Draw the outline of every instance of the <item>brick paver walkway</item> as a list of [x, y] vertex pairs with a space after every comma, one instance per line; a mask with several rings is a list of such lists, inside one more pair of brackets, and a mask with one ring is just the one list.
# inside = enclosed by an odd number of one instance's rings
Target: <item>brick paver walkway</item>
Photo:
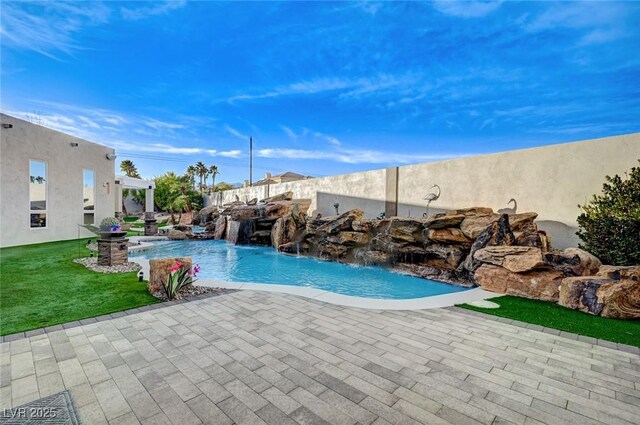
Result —
[[409, 424], [413, 423], [436, 424], [621, 424], [640, 423], [640, 356], [457, 312], [450, 309], [384, 312], [341, 307], [283, 294], [242, 291], [1, 344], [1, 408], [14, 406], [70, 388], [84, 424], [259, 424]]

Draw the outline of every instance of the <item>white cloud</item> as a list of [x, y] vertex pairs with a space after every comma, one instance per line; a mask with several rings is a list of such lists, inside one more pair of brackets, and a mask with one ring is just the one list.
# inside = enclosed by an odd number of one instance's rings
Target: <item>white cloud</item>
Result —
[[75, 41], [75, 36], [87, 28], [107, 23], [110, 13], [110, 9], [100, 2], [88, 2], [81, 5], [73, 2], [3, 2], [0, 11], [1, 20], [0, 33], [2, 37], [2, 44], [11, 48], [31, 50], [52, 58], [57, 59], [56, 54], [61, 52], [68, 55], [81, 48]]
[[257, 156], [265, 158], [280, 158], [310, 160], [327, 160], [344, 163], [353, 164], [406, 164], [447, 159], [463, 156], [472, 155], [470, 154], [405, 154], [372, 150], [344, 149], [333, 151], [296, 149], [271, 148], [267, 149], [261, 149], [257, 151]]
[[171, 12], [171, 11], [179, 9], [183, 7], [187, 4], [186, 0], [167, 0], [165, 1], [159, 1], [149, 2], [150, 6], [146, 7], [141, 7], [133, 9], [125, 8], [121, 8], [121, 13], [124, 18], [130, 20], [138, 20], [153, 16], [163, 15]]
[[234, 128], [229, 126], [230, 125], [225, 125], [225, 130], [229, 133], [238, 138], [244, 140], [246, 140], [250, 137], [248, 136], [243, 134], [239, 131]]
[[118, 150], [128, 152], [141, 152], [163, 154], [191, 155], [200, 154], [205, 154], [213, 157], [220, 156], [222, 157], [237, 158], [242, 155], [242, 151], [238, 150], [223, 151], [219, 151], [215, 149], [206, 149], [198, 147], [185, 147], [175, 146], [165, 143], [135, 143], [119, 141], [106, 142], [108, 145]]
[[503, 2], [503, 0], [482, 1], [466, 1], [444, 0], [440, 0], [432, 3], [433, 7], [440, 12], [444, 14], [464, 18], [472, 18], [483, 17], [493, 12], [499, 8]]
[[171, 123], [151, 118], [143, 122], [147, 126], [153, 128], [157, 130], [171, 130], [184, 128], [184, 125], [180, 124]]
[[299, 137], [298, 136], [293, 130], [286, 126], [281, 126], [281, 128], [289, 138], [295, 140]]

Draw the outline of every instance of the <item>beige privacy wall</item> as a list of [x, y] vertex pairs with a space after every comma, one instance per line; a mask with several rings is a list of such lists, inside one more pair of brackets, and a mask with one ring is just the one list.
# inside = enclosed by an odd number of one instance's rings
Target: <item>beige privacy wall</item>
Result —
[[309, 198], [313, 201], [310, 210], [329, 215], [334, 213], [333, 204], [338, 200], [340, 212], [355, 208], [363, 209], [368, 218], [374, 218], [384, 211], [389, 215], [413, 216], [421, 217], [426, 210], [425, 195], [431, 191], [430, 187], [436, 183], [442, 190], [440, 198], [431, 204], [431, 213], [447, 209], [477, 206], [488, 206], [496, 210], [514, 206], [506, 204], [512, 198], [517, 201], [517, 212], [535, 211], [539, 213], [538, 224], [551, 235], [553, 246], [560, 248], [577, 245], [578, 240], [575, 234], [577, 228], [576, 219], [580, 212], [578, 205], [587, 202], [593, 194], [600, 192], [606, 175], [622, 174], [637, 164], [640, 157], [640, 132], [627, 135], [570, 143], [427, 163], [264, 186], [220, 192], [211, 197], [207, 204], [225, 203], [235, 200], [236, 194], [241, 201], [292, 191], [297, 198]]

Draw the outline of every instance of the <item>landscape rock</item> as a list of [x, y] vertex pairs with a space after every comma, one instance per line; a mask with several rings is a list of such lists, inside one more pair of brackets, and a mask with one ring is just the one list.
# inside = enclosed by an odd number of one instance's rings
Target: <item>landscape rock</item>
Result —
[[433, 259], [440, 259], [446, 264], [446, 268], [457, 268], [461, 263], [467, 254], [468, 248], [456, 245], [444, 245], [435, 244], [431, 245], [428, 245], [424, 250], [428, 258]]
[[149, 279], [146, 285], [150, 294], [164, 293], [163, 282], [166, 282], [170, 270], [174, 265], [175, 263], [179, 262], [186, 268], [191, 269], [192, 265], [192, 259], [188, 257], [179, 257], [175, 258], [149, 259], [150, 273]]
[[468, 238], [465, 235], [460, 229], [454, 228], [447, 228], [443, 229], [428, 229], [427, 234], [427, 238], [432, 241], [437, 243], [450, 244], [464, 244], [469, 245], [473, 242]]
[[471, 208], [455, 209], [446, 211], [444, 214], [449, 215], [456, 215], [473, 216], [486, 215], [490, 215], [494, 214], [493, 209], [485, 207], [469, 207]]
[[217, 206], [210, 205], [212, 206], [205, 207], [201, 209], [198, 213], [199, 216], [204, 218], [204, 222], [207, 223], [215, 220], [219, 214], [219, 211]]
[[246, 202], [246, 205], [252, 206], [253, 205], [257, 205], [258, 201], [258, 198], [252, 198], [252, 199]]
[[377, 231], [392, 238], [397, 241], [407, 242], [411, 243], [422, 242], [426, 239], [423, 233], [425, 220], [416, 218], [404, 217], [391, 217], [380, 221], [377, 227]]
[[553, 251], [545, 254], [545, 261], [556, 269], [562, 271], [567, 277], [572, 276], [592, 276], [597, 274], [602, 264], [599, 259], [591, 254], [579, 248], [568, 248], [563, 251]]
[[559, 297], [559, 288], [564, 276], [562, 272], [555, 270], [535, 270], [522, 273], [514, 273], [502, 267], [489, 264], [482, 264], [475, 272], [474, 277], [476, 282], [484, 289], [495, 292], [535, 299], [547, 301], [557, 302]]
[[532, 247], [510, 246], [490, 246], [477, 250], [474, 254], [474, 259], [483, 263], [491, 264], [503, 267], [512, 272], [519, 273], [528, 271], [539, 268], [549, 268], [543, 259], [542, 253], [539, 248]]
[[318, 257], [322, 259], [338, 260], [344, 258], [348, 250], [346, 246], [342, 245], [329, 243], [325, 241], [317, 247], [318, 251]]
[[424, 226], [431, 229], [441, 229], [451, 227], [459, 227], [462, 222], [467, 217], [463, 214], [452, 214], [446, 213], [444, 214], [437, 214], [429, 217], [424, 221]]
[[619, 280], [596, 276], [566, 277], [562, 282], [559, 304], [565, 307], [604, 317], [623, 319], [640, 319], [640, 280], [624, 279]]
[[214, 239], [218, 240], [225, 239], [226, 234], [227, 220], [227, 216], [222, 215], [217, 218], [217, 219], [215, 223], [214, 238]]
[[293, 213], [294, 214], [302, 213], [306, 215], [306, 213], [311, 204], [311, 200], [307, 199], [295, 199], [297, 200], [271, 202], [263, 206], [264, 210], [263, 217], [269, 219], [276, 219]]
[[170, 229], [168, 232], [168, 238], [172, 240], [184, 240], [188, 239], [187, 233], [183, 232], [184, 231], [174, 229]]
[[342, 245], [353, 246], [360, 246], [364, 245], [368, 243], [370, 239], [370, 234], [366, 233], [351, 231], [342, 231], [335, 235], [329, 236], [326, 240], [330, 242]]
[[[461, 229], [466, 236], [471, 239], [476, 239], [484, 230], [487, 226], [498, 221], [502, 215], [498, 214], [493, 214], [489, 215], [485, 215], [469, 216], [464, 219], [460, 226]], [[537, 213], [531, 212], [527, 212], [525, 213], [508, 215], [511, 232], [523, 230], [537, 218]]]
[[380, 265], [378, 266], [388, 265], [393, 262], [394, 259], [392, 254], [388, 253], [389, 252], [377, 251], [366, 250], [362, 253], [361, 258], [365, 265]]
[[596, 276], [600, 277], [604, 277], [617, 280], [629, 280], [636, 281], [640, 280], [640, 266], [622, 266], [603, 265], [599, 269]]
[[461, 286], [469, 286], [471, 285], [461, 280], [461, 278], [457, 275], [455, 271], [442, 268], [416, 264], [399, 263], [394, 266], [393, 269], [399, 272], [422, 278], [455, 284]]
[[361, 210], [355, 209], [346, 212], [338, 216], [329, 217], [321, 219], [323, 223], [315, 228], [316, 233], [323, 233], [332, 234], [351, 229], [351, 224], [355, 221], [360, 221], [363, 217], [365, 213]]
[[352, 222], [352, 227], [354, 231], [363, 232], [370, 232], [375, 228], [378, 226], [379, 221], [377, 220], [357, 220]]
[[270, 197], [266, 198], [265, 198], [259, 201], [261, 203], [268, 203], [278, 201], [287, 201], [293, 199], [293, 192], [289, 191]]

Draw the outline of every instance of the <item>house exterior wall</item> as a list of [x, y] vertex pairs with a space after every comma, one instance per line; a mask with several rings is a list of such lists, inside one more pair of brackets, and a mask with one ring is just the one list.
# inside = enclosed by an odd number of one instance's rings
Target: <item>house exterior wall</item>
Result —
[[[114, 190], [115, 170], [114, 161], [106, 158], [106, 154], [114, 154], [113, 149], [15, 118], [4, 114], [0, 114], [1, 124], [12, 124], [14, 128], [0, 129], [0, 246], [4, 247], [78, 238], [79, 230], [81, 237], [89, 237], [94, 235], [85, 229], [77, 227], [84, 221], [83, 201], [85, 197], [83, 183], [83, 169], [93, 170], [95, 174], [95, 223], [98, 223], [105, 217], [114, 215]], [[47, 228], [30, 228], [29, 203], [30, 180], [29, 163], [30, 159], [47, 162]]]
[[560, 248], [577, 245], [577, 218], [580, 213], [578, 205], [587, 203], [594, 194], [600, 193], [606, 175], [623, 174], [638, 163], [640, 156], [640, 133], [626, 135], [462, 158], [445, 161], [418, 164], [300, 181], [219, 192], [204, 200], [206, 205], [231, 202], [237, 195], [241, 202], [256, 197], [260, 199], [291, 190], [296, 198], [309, 198], [313, 201], [310, 210], [330, 215], [335, 213], [332, 206], [336, 199], [340, 204], [340, 213], [352, 208], [364, 209], [366, 218], [374, 218], [384, 211], [388, 216], [397, 211], [397, 215], [420, 217], [425, 213], [427, 204], [424, 198], [435, 183], [443, 189], [440, 198], [431, 204], [430, 213], [450, 209], [477, 206], [491, 207], [496, 210], [513, 206], [506, 203], [513, 197], [517, 202], [517, 212], [536, 211], [539, 215], [537, 224], [551, 236], [553, 246]]

